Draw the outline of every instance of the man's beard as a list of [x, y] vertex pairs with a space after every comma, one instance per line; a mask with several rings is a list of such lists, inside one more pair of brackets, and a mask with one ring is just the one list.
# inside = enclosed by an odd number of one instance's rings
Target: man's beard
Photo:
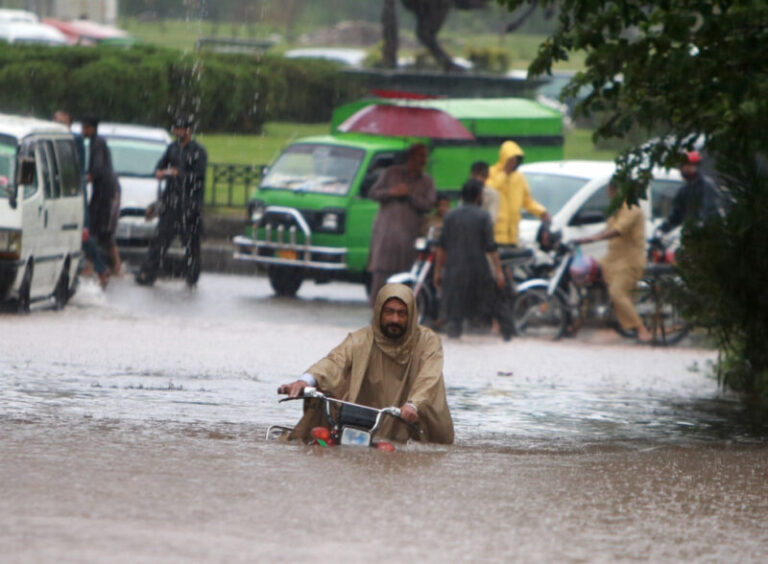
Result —
[[393, 323], [386, 325], [381, 324], [381, 329], [383, 334], [389, 339], [396, 340], [402, 337], [405, 333], [405, 326]]

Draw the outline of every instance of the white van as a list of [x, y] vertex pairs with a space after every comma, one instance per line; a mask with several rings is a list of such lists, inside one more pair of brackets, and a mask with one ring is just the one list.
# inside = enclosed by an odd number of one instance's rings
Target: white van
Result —
[[81, 253], [84, 207], [80, 167], [74, 137], [65, 127], [57, 123], [22, 117], [0, 114], [0, 301], [17, 300], [20, 311], [28, 311], [31, 303], [54, 299], [58, 307], [62, 307], [74, 291], [77, 270]]

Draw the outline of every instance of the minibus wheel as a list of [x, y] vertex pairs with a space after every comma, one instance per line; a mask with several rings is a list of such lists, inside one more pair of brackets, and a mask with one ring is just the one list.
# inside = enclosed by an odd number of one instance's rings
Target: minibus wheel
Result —
[[69, 259], [67, 259], [64, 265], [54, 293], [54, 297], [57, 311], [63, 309], [68, 301], [70, 296], [69, 281], [69, 270], [70, 268]]

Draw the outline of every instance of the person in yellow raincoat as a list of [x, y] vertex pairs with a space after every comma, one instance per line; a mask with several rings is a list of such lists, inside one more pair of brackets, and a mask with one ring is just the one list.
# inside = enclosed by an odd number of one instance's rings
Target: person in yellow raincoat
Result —
[[523, 174], [518, 168], [524, 158], [524, 153], [517, 143], [508, 140], [501, 145], [498, 162], [490, 168], [489, 177], [487, 183], [499, 192], [499, 208], [498, 217], [494, 226], [494, 234], [497, 245], [518, 245], [518, 228], [523, 208], [547, 223], [551, 218], [545, 207], [535, 200], [531, 195], [529, 186]]
[[[630, 206], [626, 202], [608, 219], [606, 229], [592, 236], [574, 240], [574, 243], [582, 244], [605, 240], [609, 241], [608, 251], [600, 262], [602, 275], [607, 285], [610, 298], [619, 324], [626, 330], [636, 330], [638, 341], [646, 343], [652, 341], [652, 336], [636, 312], [630, 294], [642, 276], [646, 267], [645, 234], [645, 219], [641, 208], [637, 205]], [[609, 183], [608, 194], [613, 199], [617, 193], [616, 187]]]
[[[371, 325], [353, 332], [324, 358], [309, 368], [302, 378], [278, 388], [278, 393], [298, 398], [306, 386], [314, 386], [331, 397], [380, 409], [389, 406], [400, 406], [403, 418], [410, 423], [418, 423], [420, 433], [417, 437], [408, 426], [393, 418], [387, 418], [376, 437], [402, 442], [412, 438], [430, 442], [451, 444], [454, 439], [453, 423], [447, 403], [443, 373], [443, 353], [441, 340], [433, 331], [418, 324], [418, 315], [415, 298], [410, 288], [400, 284], [385, 284], [377, 294]], [[328, 426], [319, 405], [306, 400], [304, 414], [288, 438], [308, 442], [313, 426]]]

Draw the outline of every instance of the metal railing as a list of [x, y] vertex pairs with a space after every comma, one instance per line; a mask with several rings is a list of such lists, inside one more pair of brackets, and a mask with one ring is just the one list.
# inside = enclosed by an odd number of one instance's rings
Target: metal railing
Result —
[[206, 193], [205, 204], [214, 207], [245, 207], [249, 200], [252, 188], [256, 186], [261, 178], [263, 165], [245, 165], [225, 163], [210, 163], [209, 168], [210, 186]]

